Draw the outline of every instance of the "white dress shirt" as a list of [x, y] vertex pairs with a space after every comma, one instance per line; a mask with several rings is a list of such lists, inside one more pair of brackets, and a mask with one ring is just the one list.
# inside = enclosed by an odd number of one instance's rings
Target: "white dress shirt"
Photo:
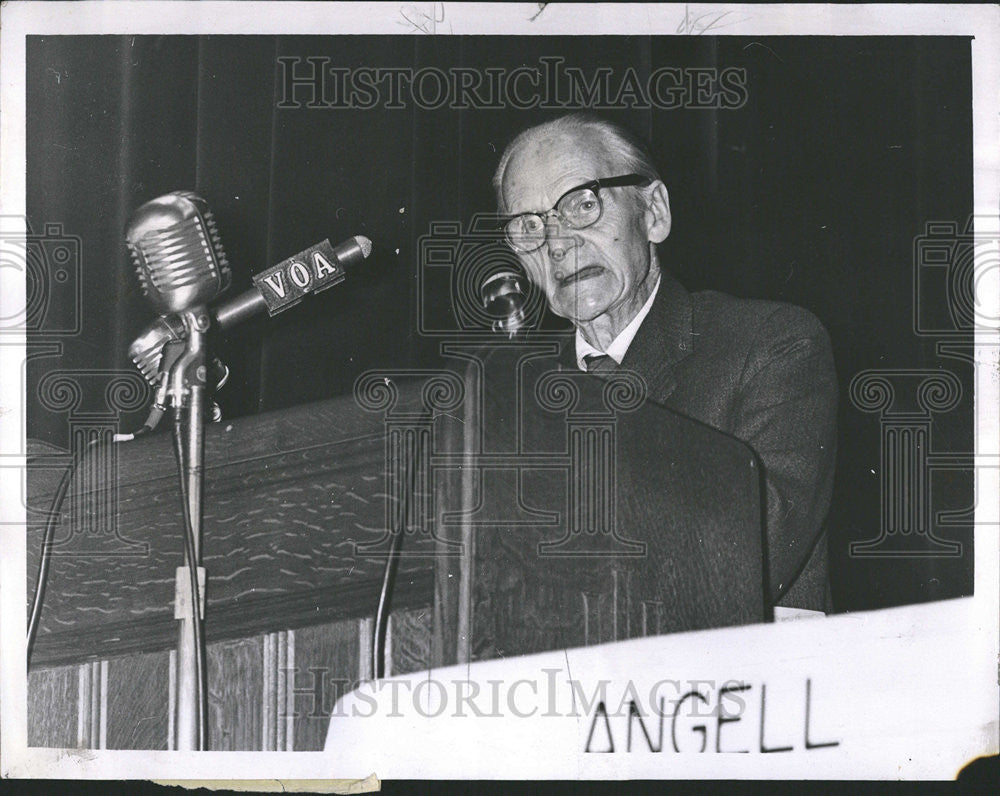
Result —
[[607, 351], [600, 351], [586, 341], [578, 328], [575, 335], [577, 365], [580, 370], [586, 371], [585, 357], [595, 355], [609, 355], [618, 365], [622, 362], [629, 346], [634, 338], [645, 317], [649, 312], [660, 285], [661, 280], [658, 276], [657, 282], [643, 306], [632, 320], [612, 342], [608, 347]]

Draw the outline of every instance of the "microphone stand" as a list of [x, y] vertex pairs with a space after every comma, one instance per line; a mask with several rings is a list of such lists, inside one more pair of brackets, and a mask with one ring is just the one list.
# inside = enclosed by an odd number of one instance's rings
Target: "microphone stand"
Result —
[[[207, 381], [207, 332], [211, 323], [205, 306], [197, 306], [180, 314], [186, 330], [187, 345], [184, 352], [171, 367], [168, 377], [170, 382], [169, 395], [174, 408], [181, 489], [185, 512], [185, 565], [177, 569], [174, 614], [179, 621], [177, 656], [176, 749], [180, 751], [203, 750], [207, 748], [206, 707], [206, 672], [200, 633], [205, 604], [205, 570], [201, 565], [202, 546], [201, 541], [203, 490], [204, 434]], [[192, 583], [191, 570], [197, 571], [197, 585]], [[194, 602], [195, 593], [199, 604], [196, 609]]]

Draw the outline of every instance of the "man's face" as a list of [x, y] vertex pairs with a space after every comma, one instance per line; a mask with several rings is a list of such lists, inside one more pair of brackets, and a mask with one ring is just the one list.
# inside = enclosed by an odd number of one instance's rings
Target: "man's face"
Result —
[[[584, 229], [572, 229], [554, 216], [548, 218], [545, 243], [535, 251], [519, 255], [532, 281], [544, 291], [552, 311], [579, 326], [604, 317], [619, 333], [645, 302], [658, 274], [651, 273], [650, 226], [655, 221], [647, 210], [643, 188], [601, 188], [600, 195], [604, 210], [598, 222]], [[567, 190], [594, 179], [619, 176], [621, 169], [599, 143], [567, 135], [539, 137], [521, 146], [508, 163], [501, 188], [508, 213], [543, 212], [553, 206]]]

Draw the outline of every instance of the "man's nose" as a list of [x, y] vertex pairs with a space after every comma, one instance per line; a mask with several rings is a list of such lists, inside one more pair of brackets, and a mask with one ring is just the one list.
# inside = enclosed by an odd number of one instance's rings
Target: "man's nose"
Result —
[[545, 220], [546, 247], [552, 260], [556, 262], [562, 262], [574, 245], [573, 238], [568, 234], [568, 229], [557, 216], [553, 215]]

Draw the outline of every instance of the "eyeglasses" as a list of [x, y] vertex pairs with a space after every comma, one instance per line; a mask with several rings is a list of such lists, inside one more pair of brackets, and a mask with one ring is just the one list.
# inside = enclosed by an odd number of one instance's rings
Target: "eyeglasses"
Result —
[[528, 253], [536, 250], [544, 244], [546, 237], [546, 220], [554, 215], [571, 229], [584, 229], [596, 223], [604, 211], [599, 192], [602, 188], [634, 186], [644, 186], [651, 182], [650, 178], [635, 173], [621, 176], [594, 180], [570, 189], [561, 196], [552, 209], [539, 213], [524, 213], [502, 219], [500, 225], [509, 246], [517, 252]]

